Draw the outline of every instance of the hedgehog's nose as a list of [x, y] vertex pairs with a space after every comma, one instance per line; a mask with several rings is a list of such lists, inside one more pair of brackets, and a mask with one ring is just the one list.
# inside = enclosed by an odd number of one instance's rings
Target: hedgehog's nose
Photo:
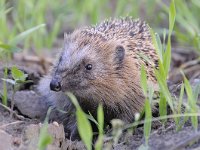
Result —
[[61, 85], [59, 81], [54, 79], [50, 82], [50, 89], [57, 92], [60, 91], [61, 91]]

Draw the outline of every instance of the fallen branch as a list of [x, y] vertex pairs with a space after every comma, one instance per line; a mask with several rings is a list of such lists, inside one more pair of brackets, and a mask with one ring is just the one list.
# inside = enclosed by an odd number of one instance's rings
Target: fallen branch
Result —
[[1, 106], [5, 109], [11, 113], [13, 113], [13, 116], [20, 120], [24, 120], [24, 117], [20, 115], [18, 115], [15, 111], [11, 110], [12, 109], [6, 106], [1, 103], [0, 102], [0, 106]]
[[24, 123], [24, 121], [17, 121], [13, 122], [6, 124], [0, 126], [0, 129], [2, 129], [8, 126], [17, 124]]

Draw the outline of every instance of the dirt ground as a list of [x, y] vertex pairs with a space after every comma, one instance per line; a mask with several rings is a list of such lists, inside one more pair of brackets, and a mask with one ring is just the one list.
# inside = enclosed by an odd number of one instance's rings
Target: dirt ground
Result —
[[[27, 73], [29, 79], [33, 80], [33, 83], [22, 86], [15, 96], [15, 110], [17, 115], [10, 117], [10, 112], [0, 104], [0, 150], [8, 150], [12, 149], [17, 150], [32, 150], [37, 149], [37, 144], [41, 127], [42, 127], [41, 120], [45, 116], [39, 111], [46, 109], [41, 102], [33, 101], [38, 97], [35, 93], [38, 82], [40, 79], [47, 71], [51, 65], [53, 56], [56, 51], [54, 51], [52, 55], [48, 55], [48, 57], [24, 56], [21, 54], [14, 55], [12, 62], [10, 66], [14, 64]], [[160, 150], [193, 149], [197, 149], [200, 144], [200, 132], [194, 130], [188, 121], [181, 130], [177, 132], [175, 126], [175, 124], [170, 118], [164, 126], [163, 126], [161, 122], [153, 122], [153, 127], [149, 141], [149, 148], [153, 150]], [[173, 48], [171, 69], [169, 77], [169, 87], [173, 95], [176, 96], [180, 90], [181, 76], [177, 69], [180, 68], [184, 70], [192, 85], [199, 83], [200, 75], [200, 62], [197, 58], [198, 55], [190, 50], [188, 52], [187, 48]], [[63, 126], [54, 122], [49, 125], [48, 131], [53, 136], [54, 140], [52, 144], [48, 146], [47, 150], [55, 150], [78, 149], [85, 149], [84, 145], [79, 141], [71, 141], [65, 137]], [[142, 143], [144, 145], [143, 128], [144, 127], [140, 126], [132, 132], [124, 132], [121, 137], [120, 142], [116, 145], [112, 145], [111, 148], [116, 150], [127, 149], [138, 149]], [[3, 65], [0, 61], [0, 78], [3, 78]], [[12, 90], [12, 86], [8, 86], [8, 97], [11, 98]], [[105, 147], [109, 145], [109, 141], [105, 141]], [[0, 90], [2, 90], [2, 81], [0, 81]], [[31, 110], [37, 107], [34, 112]]]

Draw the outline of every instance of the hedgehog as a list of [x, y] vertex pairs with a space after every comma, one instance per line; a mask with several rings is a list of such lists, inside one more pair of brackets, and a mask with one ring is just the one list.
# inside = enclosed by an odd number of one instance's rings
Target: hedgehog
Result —
[[[115, 118], [120, 119], [126, 123], [130, 123], [134, 121], [135, 114], [143, 111], [145, 97], [140, 85], [140, 71], [142, 64], [146, 71], [148, 84], [157, 89], [157, 83], [154, 74], [154, 69], [158, 67], [158, 58], [152, 40], [149, 27], [145, 22], [138, 19], [133, 20], [130, 16], [125, 18], [107, 20], [97, 25], [85, 27], [76, 30], [70, 34], [65, 34], [63, 47], [56, 60], [49, 74], [42, 79], [39, 86], [40, 92], [44, 99], [51, 107], [64, 110], [66, 113], [60, 116], [59, 111], [55, 111], [52, 118], [56, 119], [60, 118], [64, 125], [68, 136], [72, 139], [74, 139], [78, 136], [76, 119], [74, 115], [75, 109], [72, 103], [66, 95], [66, 92], [70, 92], [75, 95], [82, 109], [87, 113], [89, 113], [96, 117], [96, 111], [99, 104], [102, 104], [104, 111], [105, 119], [105, 123], [109, 124], [111, 120]], [[148, 60], [143, 57], [144, 55]]]

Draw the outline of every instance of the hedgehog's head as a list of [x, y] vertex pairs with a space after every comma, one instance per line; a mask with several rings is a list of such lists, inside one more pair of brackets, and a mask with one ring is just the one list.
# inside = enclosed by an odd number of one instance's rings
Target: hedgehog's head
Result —
[[56, 64], [55, 64], [54, 68], [52, 72], [52, 80], [50, 84], [51, 90], [56, 91], [61, 91], [66, 92], [68, 91], [73, 93], [77, 96], [86, 98], [96, 97], [103, 98], [98, 95], [105, 95], [105, 96], [113, 94], [118, 91], [113, 91], [113, 86], [117, 86], [117, 87], [121, 88], [120, 83], [119, 76], [121, 75], [119, 70], [123, 68], [124, 59], [125, 55], [125, 49], [120, 43], [115, 40], [107, 40], [97, 34], [95, 35], [89, 35], [83, 32], [79, 31], [75, 31], [75, 32], [65, 38], [63, 49]]

